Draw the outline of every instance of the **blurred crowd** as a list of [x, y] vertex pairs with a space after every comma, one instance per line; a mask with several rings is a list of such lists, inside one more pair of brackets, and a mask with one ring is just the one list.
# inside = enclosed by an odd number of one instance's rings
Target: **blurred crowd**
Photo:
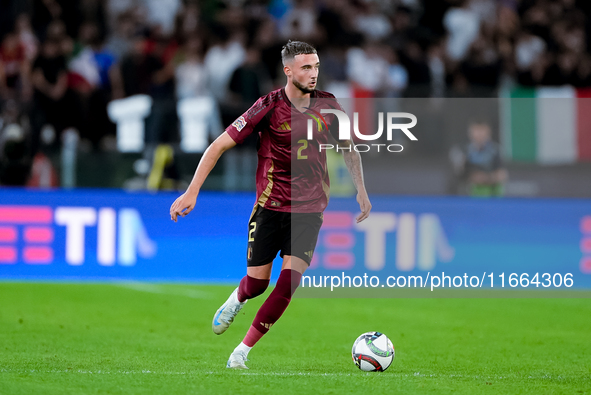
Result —
[[[207, 96], [216, 98], [224, 126], [228, 124], [263, 94], [285, 83], [280, 56], [281, 47], [290, 38], [309, 42], [318, 48], [321, 61], [320, 88], [359, 97], [495, 97], [503, 84], [591, 86], [591, 58], [587, 50], [591, 31], [591, 0], [100, 0], [1, 0], [0, 7], [0, 176], [8, 158], [22, 157], [24, 173], [37, 153], [61, 145], [64, 130], [75, 130], [86, 149], [114, 150], [115, 125], [109, 119], [106, 108], [109, 101], [138, 94], [151, 95], [153, 102], [152, 112], [146, 122], [146, 139], [156, 142], [178, 142], [176, 99]], [[0, 179], [0, 184], [14, 182]]]

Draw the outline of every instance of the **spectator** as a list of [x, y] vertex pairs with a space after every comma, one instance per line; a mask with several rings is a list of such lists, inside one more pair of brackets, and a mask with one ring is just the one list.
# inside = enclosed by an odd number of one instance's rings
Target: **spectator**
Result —
[[258, 46], [261, 51], [261, 59], [267, 73], [276, 86], [280, 85], [283, 81], [283, 77], [281, 57], [281, 50], [284, 44], [284, 40], [278, 40], [277, 35], [277, 28], [274, 22], [269, 19], [265, 19], [258, 28], [255, 37], [253, 45]]
[[387, 37], [392, 31], [392, 26], [388, 17], [378, 7], [378, 2], [365, 2], [359, 4], [354, 22], [356, 30], [362, 34], [366, 40], [371, 40], [378, 41]]
[[235, 38], [230, 37], [228, 31], [224, 28], [219, 28], [218, 43], [209, 49], [205, 57], [205, 64], [209, 77], [210, 89], [218, 101], [222, 102], [227, 99], [228, 85], [233, 72], [243, 63], [246, 55], [243, 45]]
[[133, 41], [133, 37], [137, 29], [133, 18], [133, 14], [129, 12], [126, 12], [121, 14], [117, 17], [113, 33], [107, 40], [105, 47], [105, 49], [114, 55], [117, 60], [121, 60], [124, 56], [132, 51]]
[[209, 88], [207, 71], [204, 64], [204, 52], [203, 43], [200, 38], [193, 36], [184, 45], [183, 50], [177, 58], [178, 64], [175, 71], [176, 87], [176, 95], [179, 100], [197, 98], [210, 99], [201, 101], [205, 103], [211, 102], [212, 110], [208, 112], [206, 116], [200, 115], [201, 121], [207, 124], [209, 135], [217, 137], [223, 129], [218, 103], [215, 100]]
[[79, 1], [79, 10], [81, 25], [92, 21], [92, 24], [96, 26], [99, 40], [102, 41], [105, 39], [107, 30], [107, 17], [106, 0], [85, 0], [83, 1]]
[[463, 161], [459, 163], [459, 174], [467, 181], [469, 195], [477, 197], [498, 197], [503, 195], [503, 185], [507, 178], [507, 171], [503, 168], [500, 157], [500, 150], [498, 144], [494, 143], [491, 138], [491, 129], [488, 123], [480, 121], [474, 121], [469, 124], [468, 133], [469, 141]]
[[429, 97], [431, 89], [431, 71], [429, 67], [429, 59], [418, 42], [413, 40], [408, 42], [403, 50], [399, 52], [400, 60], [401, 63], [408, 72], [408, 88], [405, 94], [409, 97]]
[[475, 96], [484, 97], [494, 94], [496, 95], [496, 87], [498, 86], [501, 73], [501, 65], [499, 57], [492, 41], [482, 34], [472, 45], [467, 58], [460, 66], [461, 73], [471, 87], [471, 91]]
[[531, 69], [534, 64], [539, 61], [541, 56], [546, 52], [546, 44], [543, 39], [533, 34], [528, 30], [524, 30], [517, 38], [517, 42], [515, 48], [515, 61], [518, 71], [522, 72], [526, 72]]
[[24, 115], [21, 108], [16, 100], [10, 99], [3, 103], [0, 113], [0, 139], [2, 139], [2, 132], [4, 128], [12, 124], [20, 126], [26, 123]]
[[69, 64], [69, 79], [71, 88], [75, 89], [80, 107], [82, 121], [79, 126], [81, 137], [88, 140], [97, 150], [104, 137], [114, 132], [114, 125], [110, 122], [106, 111], [106, 107], [111, 95], [111, 83], [110, 76], [115, 67], [115, 57], [103, 47], [98, 26], [93, 22], [82, 23], [79, 39], [75, 44], [73, 57]]
[[420, 18], [420, 24], [429, 30], [433, 36], [442, 37], [446, 32], [444, 25], [444, 17], [449, 9], [452, 7], [452, 2], [448, 1], [434, 0], [422, 0], [423, 12]]
[[324, 0], [320, 11], [318, 15], [318, 27], [323, 30], [324, 42], [329, 45], [338, 47], [353, 46], [361, 46], [364, 37], [354, 29], [354, 22], [355, 10], [352, 4], [346, 0]]
[[38, 40], [34, 33], [32, 29], [30, 18], [27, 14], [22, 14], [17, 17], [16, 23], [16, 34], [18, 35], [20, 43], [24, 50], [27, 61], [33, 61], [37, 55], [38, 51]]
[[282, 37], [286, 40], [289, 39], [296, 39], [308, 42], [315, 42], [318, 36], [318, 30], [316, 12], [314, 8], [314, 2], [311, 0], [295, 0], [295, 5], [283, 18], [280, 24]]
[[97, 48], [98, 34], [97, 26], [93, 23], [87, 22], [81, 25], [77, 41], [74, 43], [68, 66], [70, 73], [70, 85], [78, 91], [84, 94], [88, 94], [101, 84], [101, 75], [98, 64], [95, 57], [95, 53], [93, 47]]
[[175, 95], [175, 78], [174, 58], [177, 48], [176, 44], [169, 37], [161, 36], [156, 38], [152, 53], [148, 55], [156, 60], [156, 69], [151, 81], [151, 87], [149, 93], [153, 100], [152, 111], [146, 121], [146, 141], [149, 145], [153, 144], [179, 142], [178, 128], [177, 126], [178, 122]]
[[371, 42], [366, 44], [361, 48], [351, 48], [347, 53], [347, 64], [348, 68], [347, 72], [349, 80], [364, 90], [370, 92], [373, 97], [377, 92], [383, 88], [384, 84], [388, 77], [390, 65], [386, 59], [386, 55], [383, 50], [383, 48], [380, 44]]
[[[394, 0], [372, 1], [332, 0], [298, 0], [277, 10], [277, 3], [267, 6], [265, 2], [200, 2], [192, 0], [32, 0], [15, 3], [1, 2], [0, 51], [0, 97], [17, 99], [20, 106], [35, 94], [31, 122], [35, 137], [44, 123], [61, 130], [64, 124], [76, 125], [83, 136], [92, 136], [96, 147], [100, 134], [88, 130], [109, 130], [112, 126], [99, 120], [112, 91], [115, 98], [141, 93], [149, 94], [160, 103], [148, 121], [147, 135], [159, 141], [166, 134], [164, 124], [176, 122], [173, 99], [211, 93], [227, 109], [258, 90], [260, 76], [254, 76], [251, 58], [260, 57], [264, 72], [275, 82], [283, 78], [280, 51], [285, 40], [280, 37], [300, 38], [317, 43], [323, 55], [322, 83], [340, 82], [341, 92], [357, 91], [363, 87], [374, 96], [396, 96], [419, 97], [452, 94], [487, 96], [494, 94], [502, 81], [513, 80], [527, 86], [554, 85], [591, 86], [591, 58], [588, 54], [591, 8], [586, 0]], [[57, 43], [58, 52], [69, 70], [68, 88], [61, 94], [59, 78], [52, 84], [39, 74], [50, 76], [56, 63], [39, 54], [39, 42]], [[187, 58], [175, 57], [178, 43], [187, 42]], [[59, 116], [48, 114], [49, 107], [64, 108], [67, 102], [71, 109]], [[260, 55], [253, 55], [245, 46], [259, 48]], [[378, 43], [386, 41], [391, 50]], [[149, 40], [137, 39], [139, 34]]]
[[201, 29], [201, 15], [199, 7], [194, 3], [190, 3], [185, 5], [182, 11], [178, 14], [177, 19], [177, 28], [179, 31], [176, 33], [179, 34], [183, 37], [190, 37]]
[[166, 79], [165, 73], [162, 72], [164, 66], [159, 58], [153, 55], [145, 52], [146, 42], [143, 36], [137, 35], [133, 38], [132, 45], [132, 49], [121, 61], [117, 70], [115, 71], [116, 77], [113, 82], [114, 98], [120, 98], [127, 97], [139, 94], [150, 94], [156, 81], [162, 82]]
[[[257, 100], [267, 92], [271, 90], [271, 82], [269, 77], [262, 66], [260, 50], [254, 46], [247, 49], [245, 62], [234, 71], [230, 80], [229, 87], [229, 99], [223, 107], [222, 115], [227, 124], [236, 119], [246, 111]], [[250, 136], [255, 138], [249, 138], [247, 142], [249, 146], [254, 146], [256, 142], [256, 136]]]
[[45, 38], [44, 36], [50, 23], [54, 20], [60, 19], [62, 16], [62, 8], [56, 0], [34, 0], [32, 8], [32, 24], [35, 32], [38, 37]]
[[564, 52], [566, 53], [552, 54], [547, 55], [553, 60], [546, 69], [541, 82], [544, 85], [550, 86], [575, 85], [577, 81], [576, 69], [579, 62], [579, 56], [572, 52]]
[[121, 15], [127, 13], [132, 14], [132, 11], [137, 4], [137, 0], [106, 0], [106, 13], [109, 15], [110, 25], [113, 29], [117, 20]]
[[392, 20], [392, 32], [388, 40], [389, 40], [394, 49], [398, 50], [402, 50], [407, 42], [414, 37], [411, 10], [405, 7], [398, 7], [395, 11]]
[[28, 100], [30, 97], [30, 65], [27, 59], [25, 47], [21, 43], [18, 36], [14, 31], [6, 35], [0, 46], [0, 98], [8, 99], [9, 98], [21, 99], [19, 91], [23, 93], [22, 99]]
[[59, 20], [54, 20], [48, 25], [45, 37], [46, 36], [48, 40], [55, 41], [58, 45], [61, 56], [62, 55], [67, 59], [69, 59], [74, 49], [74, 41], [71, 36], [67, 35], [66, 27], [63, 21]]
[[343, 83], [347, 82], [347, 72], [346, 51], [343, 47], [337, 46], [328, 46], [321, 55], [322, 62], [322, 66], [320, 69], [321, 76], [319, 79], [324, 85], [335, 81]]
[[430, 97], [444, 97], [446, 92], [446, 77], [445, 52], [442, 43], [435, 43], [430, 46], [427, 51], [428, 63], [431, 84], [430, 91]]
[[591, 86], [591, 57], [588, 55], [583, 55], [577, 68], [576, 75], [577, 81], [575, 86], [582, 87], [587, 87]]
[[490, 28], [494, 28], [497, 23], [497, 0], [472, 0], [469, 6], [471, 11], [473, 11], [477, 16], [479, 20], [481, 25]]
[[391, 47], [383, 46], [383, 51], [384, 49], [386, 59], [389, 63], [388, 67], [386, 88], [384, 94], [385, 97], [401, 97], [408, 85], [408, 73], [404, 67], [400, 64], [398, 54]]
[[195, 37], [190, 37], [184, 45], [184, 51], [180, 57], [180, 61], [175, 70], [176, 84], [176, 94], [179, 99], [206, 96], [210, 95], [208, 84], [208, 77], [206, 68], [204, 64], [203, 46], [202, 39]]
[[77, 0], [33, 0], [33, 15], [32, 19], [33, 27], [38, 37], [46, 39], [45, 35], [50, 26], [53, 21], [58, 20], [63, 21], [65, 29], [65, 34], [73, 38], [78, 32], [80, 24], [83, 20], [80, 13], [79, 7], [81, 2]]
[[61, 51], [60, 42], [53, 39], [48, 39], [42, 45], [41, 52], [34, 62], [32, 69], [32, 82], [34, 89], [34, 104], [31, 118], [32, 130], [32, 154], [36, 153], [38, 147], [41, 130], [46, 124], [51, 125], [58, 134], [69, 126], [73, 126], [74, 121], [72, 111], [67, 95], [68, 80], [67, 75], [66, 61]]
[[146, 12], [147, 21], [151, 28], [158, 26], [163, 34], [168, 36], [173, 33], [175, 18], [181, 6], [181, 0], [139, 0]]
[[133, 42], [133, 51], [122, 60], [120, 65], [112, 72], [113, 92], [113, 98], [127, 97], [139, 94], [149, 94], [153, 100], [152, 110], [146, 121], [145, 139], [147, 144], [151, 147], [158, 143], [178, 141], [175, 95], [174, 66], [172, 60], [165, 64], [162, 60], [174, 54], [165, 55], [166, 50], [169, 46], [169, 40], [161, 36], [156, 38], [153, 43], [153, 48], [151, 52], [147, 52], [147, 42], [142, 36], [135, 36]]
[[480, 28], [480, 20], [478, 15], [470, 7], [470, 0], [463, 0], [460, 4], [460, 6], [449, 9], [444, 16], [443, 22], [448, 33], [447, 50], [447, 55], [450, 60], [454, 62], [458, 62], [464, 59], [467, 55], [471, 44], [477, 39]]
[[29, 176], [31, 165], [30, 158], [27, 151], [27, 146], [24, 132], [20, 126], [15, 124], [11, 124], [6, 127], [1, 134], [2, 138], [0, 142], [0, 185], [11, 186], [24, 186]]
[[239, 103], [241, 108], [240, 114], [247, 110], [250, 105], [272, 88], [269, 78], [261, 64], [261, 57], [260, 50], [255, 47], [249, 47], [246, 52], [245, 62], [235, 70], [230, 80], [229, 89], [232, 95], [232, 99]]

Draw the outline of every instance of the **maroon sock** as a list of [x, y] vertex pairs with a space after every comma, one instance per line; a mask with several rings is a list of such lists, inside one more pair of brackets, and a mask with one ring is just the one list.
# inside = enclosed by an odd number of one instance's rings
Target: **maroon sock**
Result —
[[251, 325], [245, 337], [242, 342], [243, 343], [247, 346], [249, 347], [253, 347], [264, 334], [255, 327]]
[[301, 280], [302, 274], [294, 270], [286, 269], [281, 272], [274, 289], [258, 311], [256, 315], [251, 328], [254, 327], [264, 335], [281, 316], [289, 304], [293, 294], [299, 285]]
[[247, 275], [243, 277], [240, 283], [238, 291], [238, 300], [241, 302], [254, 298], [260, 295], [265, 291], [269, 284], [269, 279], [259, 279], [251, 277]]

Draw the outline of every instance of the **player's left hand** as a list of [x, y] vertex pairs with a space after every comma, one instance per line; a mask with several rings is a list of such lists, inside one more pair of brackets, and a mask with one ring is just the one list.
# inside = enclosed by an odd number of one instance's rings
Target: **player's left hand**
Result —
[[356, 222], [359, 223], [366, 219], [369, 216], [372, 206], [370, 202], [369, 198], [366, 192], [362, 191], [357, 194], [357, 202], [359, 203], [361, 211], [361, 214], [356, 218]]

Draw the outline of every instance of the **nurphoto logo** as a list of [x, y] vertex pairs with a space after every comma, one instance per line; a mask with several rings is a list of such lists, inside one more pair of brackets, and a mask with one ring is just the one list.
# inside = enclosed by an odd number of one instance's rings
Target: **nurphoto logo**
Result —
[[[393, 140], [393, 131], [400, 130], [412, 141], [418, 141], [417, 137], [409, 130], [417, 125], [417, 117], [411, 113], [401, 112], [388, 112], [385, 117], [386, 119], [386, 138], [389, 143]], [[339, 131], [338, 136], [341, 141], [352, 139], [351, 130], [351, 123], [348, 115], [343, 111], [332, 109], [321, 109], [318, 117], [314, 117], [320, 131], [322, 127], [321, 121], [326, 126], [326, 122], [324, 118], [321, 114], [334, 114], [338, 121]], [[384, 148], [389, 152], [402, 152], [404, 147], [400, 144], [387, 144], [374, 143], [370, 144], [354, 144], [352, 146], [342, 146], [330, 144], [320, 144], [319, 151], [332, 149], [349, 151], [353, 149], [358, 152], [367, 152], [375, 148], [379, 152]], [[384, 112], [378, 112], [378, 131], [374, 134], [362, 134], [359, 129], [359, 113], [354, 111], [353, 130], [354, 135], [358, 140], [367, 141], [374, 141], [379, 139], [384, 132]], [[313, 120], [309, 119], [307, 123], [307, 140], [313, 140]], [[395, 123], [395, 119], [407, 119], [411, 121], [407, 123]]]

